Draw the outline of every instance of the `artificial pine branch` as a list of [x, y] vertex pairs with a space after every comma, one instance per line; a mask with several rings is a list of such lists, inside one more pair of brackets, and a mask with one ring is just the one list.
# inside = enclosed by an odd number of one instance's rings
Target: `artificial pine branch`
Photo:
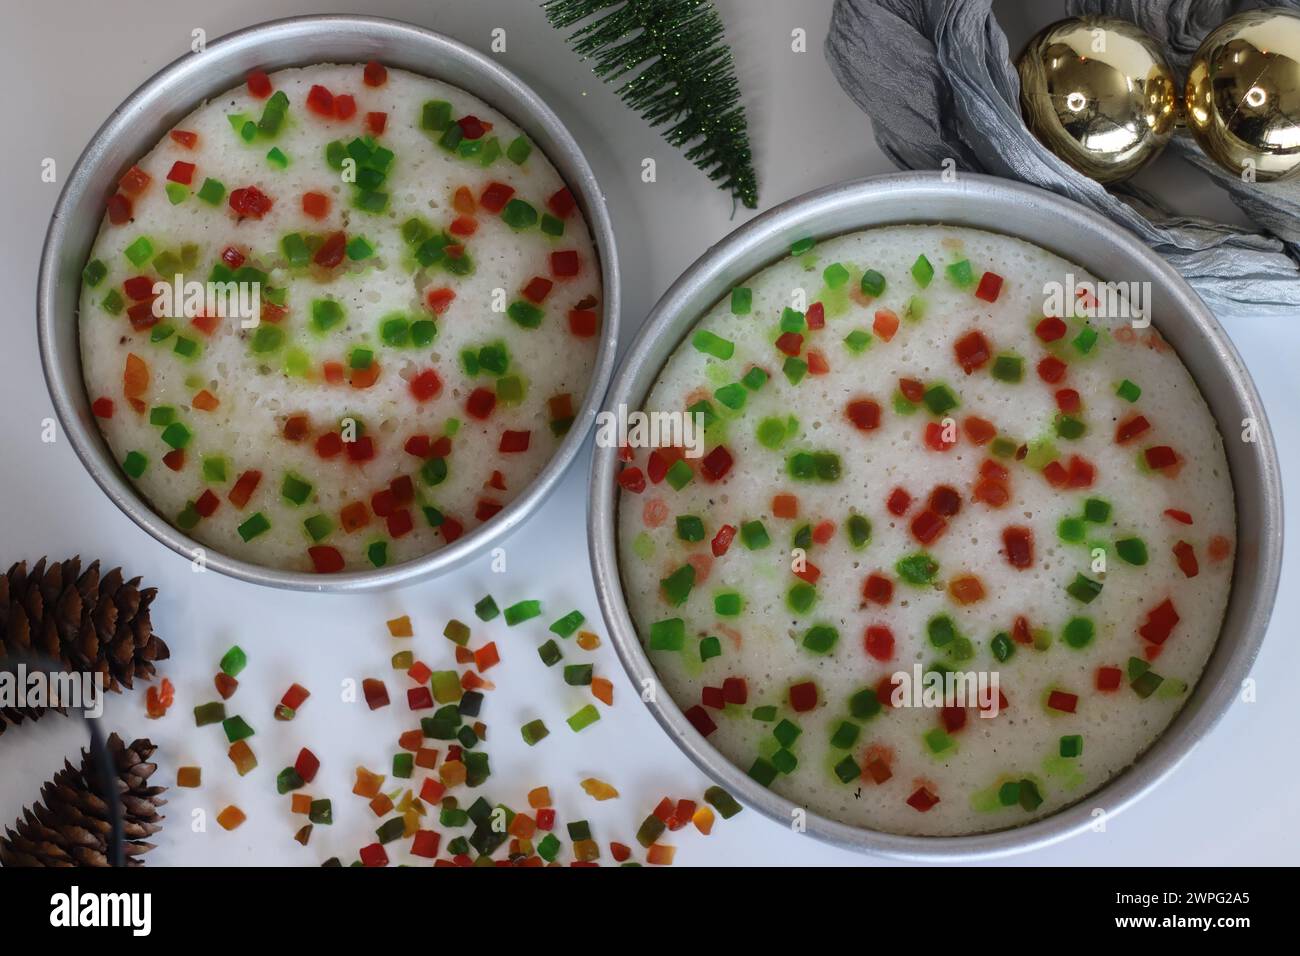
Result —
[[627, 78], [615, 91], [652, 126], [669, 125], [662, 135], [673, 146], [685, 149], [686, 157], [749, 209], [757, 206], [757, 187], [744, 112], [733, 67], [733, 57], [723, 38], [723, 25], [710, 0], [547, 0], [542, 6], [550, 23], [559, 30], [593, 17], [568, 38], [581, 58], [594, 58], [593, 72], [607, 83]]

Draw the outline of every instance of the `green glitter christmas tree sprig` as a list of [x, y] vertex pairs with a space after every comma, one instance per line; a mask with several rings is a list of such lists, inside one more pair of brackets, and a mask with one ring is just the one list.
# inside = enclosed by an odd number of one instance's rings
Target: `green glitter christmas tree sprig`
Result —
[[684, 149], [687, 158], [749, 209], [757, 206], [757, 187], [744, 112], [733, 67], [733, 57], [723, 38], [723, 25], [710, 0], [548, 0], [542, 5], [549, 22], [560, 30], [591, 18], [568, 38], [580, 57], [594, 59], [593, 72], [605, 82], [622, 81], [615, 92], [653, 127], [669, 124], [662, 134], [671, 145]]

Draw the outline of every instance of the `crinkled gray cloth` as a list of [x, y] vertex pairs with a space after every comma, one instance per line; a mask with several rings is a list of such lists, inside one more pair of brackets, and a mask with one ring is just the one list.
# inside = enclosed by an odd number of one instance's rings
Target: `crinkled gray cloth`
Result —
[[[1072, 169], [1043, 146], [1024, 126], [1019, 107], [1019, 82], [1006, 36], [991, 11], [992, 0], [836, 0], [824, 52], [841, 86], [871, 118], [877, 143], [900, 168], [935, 169], [951, 158], [960, 168], [1025, 181], [1087, 205], [1133, 231], [1172, 264], [1221, 318], [1300, 315], [1300, 183], [1247, 184], [1218, 168], [1184, 137], [1176, 137], [1170, 146], [1212, 178], [1261, 230], [1255, 232], [1201, 218], [1178, 215], [1154, 197], [1126, 183], [1106, 188]], [[1182, 71], [1204, 35], [1237, 11], [1254, 5], [1240, 0], [1066, 0], [1067, 14], [1107, 14], [1134, 21], [1164, 46], [1173, 69]], [[1300, 0], [1283, 0], [1278, 4], [1300, 8]]]

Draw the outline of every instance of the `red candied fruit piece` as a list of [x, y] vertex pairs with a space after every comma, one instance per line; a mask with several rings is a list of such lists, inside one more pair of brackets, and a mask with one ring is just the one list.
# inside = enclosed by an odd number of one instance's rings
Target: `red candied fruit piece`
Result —
[[563, 250], [550, 253], [550, 267], [553, 275], [562, 278], [567, 278], [577, 276], [580, 270], [580, 259], [576, 250]]
[[1172, 447], [1163, 445], [1147, 448], [1144, 452], [1144, 458], [1147, 466], [1153, 470], [1161, 470], [1177, 463], [1178, 457]]
[[452, 289], [444, 287], [430, 289], [426, 295], [426, 302], [429, 308], [436, 314], [441, 315], [445, 313], [455, 297], [455, 293]]
[[984, 445], [996, 437], [997, 431], [996, 427], [986, 419], [976, 416], [967, 416], [962, 423], [962, 428], [968, 440], [973, 444], [979, 446]]
[[803, 569], [794, 571], [795, 576], [809, 583], [815, 585], [820, 578], [821, 572], [819, 568], [811, 562], [805, 561], [802, 568]]
[[472, 115], [467, 115], [460, 118], [456, 121], [461, 131], [463, 139], [468, 140], [476, 140], [481, 138], [485, 133], [487, 128], [483, 121]]
[[1149, 421], [1143, 415], [1135, 415], [1123, 421], [1117, 426], [1115, 440], [1117, 444], [1124, 444], [1151, 428]]
[[909, 806], [918, 811], [923, 813], [928, 811], [940, 802], [939, 797], [931, 792], [927, 787], [921, 786], [910, 795], [906, 801]]
[[326, 118], [332, 118], [335, 112], [334, 105], [334, 96], [326, 87], [318, 84], [311, 86], [306, 101], [307, 108], [313, 113]]
[[408, 438], [403, 447], [406, 452], [415, 457], [423, 459], [429, 457], [431, 441], [428, 435], [418, 434]]
[[206, 518], [211, 516], [218, 508], [220, 501], [211, 489], [205, 489], [204, 491], [195, 502], [195, 511], [202, 517]]
[[486, 186], [479, 197], [479, 204], [487, 211], [494, 214], [500, 213], [506, 204], [515, 193], [513, 187], [499, 182], [493, 181]]
[[1122, 679], [1122, 672], [1118, 667], [1108, 666], [1098, 667], [1095, 674], [1095, 686], [1098, 691], [1109, 692], [1117, 690], [1120, 686]]
[[775, 343], [777, 349], [788, 356], [795, 357], [799, 355], [803, 346], [803, 335], [793, 332], [785, 332], [780, 335]]
[[891, 602], [893, 594], [894, 586], [891, 580], [878, 573], [870, 573], [864, 581], [862, 592], [865, 600], [884, 606]]
[[975, 485], [973, 489], [973, 498], [995, 508], [1000, 508], [1010, 500], [1010, 494], [1004, 482], [982, 477]]
[[576, 203], [574, 196], [568, 188], [564, 187], [546, 199], [547, 208], [559, 219], [566, 219], [575, 207]]
[[1095, 467], [1089, 462], [1079, 456], [1075, 455], [1070, 457], [1066, 485], [1070, 488], [1084, 488], [1091, 487], [1095, 479]]
[[231, 209], [242, 218], [260, 219], [272, 208], [274, 200], [254, 186], [249, 186], [233, 190], [230, 195], [228, 201]]
[[1035, 333], [1042, 342], [1052, 342], [1061, 339], [1068, 331], [1066, 323], [1060, 317], [1045, 317], [1035, 326]]
[[887, 511], [896, 516], [900, 516], [904, 515], [910, 506], [912, 498], [905, 490], [900, 487], [895, 487], [891, 492], [886, 502]]
[[182, 161], [176, 161], [173, 164], [166, 177], [169, 181], [188, 186], [192, 184], [193, 176], [196, 168], [193, 163]]
[[391, 515], [396, 505], [391, 489], [384, 488], [372, 494], [370, 504], [372, 510], [377, 517], [386, 518]]
[[479, 420], [485, 420], [491, 415], [496, 403], [496, 396], [489, 388], [479, 387], [473, 390], [467, 398], [465, 407], [468, 415]]
[[363, 81], [367, 86], [374, 87], [379, 87], [384, 85], [387, 81], [387, 69], [382, 63], [372, 60], [365, 64], [363, 71]]
[[129, 298], [135, 301], [151, 300], [155, 298], [153, 291], [153, 280], [146, 276], [137, 276], [126, 279], [122, 284], [123, 290]]
[[912, 521], [910, 527], [910, 531], [917, 541], [923, 544], [929, 544], [937, 538], [946, 530], [947, 522], [932, 510], [927, 509], [918, 513]]
[[137, 166], [133, 165], [119, 180], [118, 185], [121, 191], [132, 196], [138, 195], [146, 189], [152, 181], [152, 177]]
[[345, 443], [348, 458], [355, 462], [364, 462], [373, 459], [375, 454], [375, 448], [373, 438], [367, 435], [357, 437], [354, 441]]
[[392, 480], [389, 487], [395, 502], [400, 505], [410, 504], [414, 499], [414, 487], [410, 475], [399, 475]]
[[446, 436], [440, 436], [430, 445], [430, 456], [444, 458], [450, 455], [452, 446], [450, 437]]
[[245, 261], [245, 256], [240, 250], [233, 246], [227, 246], [222, 252], [220, 257], [223, 263], [233, 269], [238, 269]]
[[266, 99], [272, 94], [272, 85], [268, 76], [263, 70], [256, 69], [249, 72], [246, 79], [246, 84], [250, 95], [257, 99]]
[[880, 426], [881, 408], [878, 403], [870, 399], [857, 399], [849, 402], [846, 407], [846, 415], [852, 424], [858, 429], [864, 431], [874, 430]]
[[[304, 783], [311, 783], [315, 778], [320, 766], [320, 762], [313, 752], [306, 748], [302, 748], [296, 758], [294, 768]], [[295, 709], [303, 700], [298, 700], [295, 704], [291, 705], [291, 709]]]
[[389, 861], [384, 846], [380, 843], [373, 843], [363, 847], [359, 851], [359, 856], [363, 866], [370, 868], [377, 868], [386, 867]]
[[576, 337], [585, 338], [593, 337], [597, 333], [598, 323], [598, 317], [596, 311], [589, 309], [575, 309], [569, 311], [568, 316], [570, 332]]
[[713, 733], [717, 728], [716, 724], [704, 708], [699, 705], [693, 705], [685, 710], [684, 715], [698, 733], [705, 737]]
[[1026, 527], [1013, 525], [1003, 529], [1003, 552], [1008, 563], [1012, 566], [1021, 570], [1032, 566], [1034, 557], [1033, 550], [1033, 537], [1032, 530]]
[[343, 260], [346, 247], [346, 237], [344, 232], [336, 231], [329, 235], [317, 250], [313, 257], [315, 264], [325, 268], [333, 268], [339, 265]]
[[193, 149], [198, 143], [198, 134], [191, 131], [177, 129], [170, 132], [170, 138], [179, 145], [187, 149]]
[[796, 712], [802, 713], [810, 711], [817, 706], [818, 698], [818, 692], [816, 684], [810, 681], [793, 684], [789, 689], [789, 702], [792, 709]]
[[1000, 293], [1004, 281], [1002, 275], [986, 270], [982, 275], [975, 292], [977, 298], [991, 303], [996, 301]]
[[119, 192], [110, 197], [107, 202], [107, 214], [112, 225], [121, 225], [131, 220], [132, 216], [132, 203], [127, 196]]
[[1054, 356], [1047, 356], [1037, 363], [1037, 373], [1044, 382], [1051, 384], [1057, 383], [1063, 379], [1067, 370], [1067, 364]]
[[339, 433], [330, 431], [324, 433], [317, 438], [314, 447], [315, 453], [323, 459], [333, 458], [343, 450], [343, 442]]
[[820, 544], [825, 544], [829, 542], [834, 535], [837, 526], [834, 521], [826, 520], [820, 522], [813, 528], [812, 535], [814, 542]]
[[418, 402], [425, 402], [437, 396], [442, 391], [442, 382], [436, 371], [432, 369], [424, 369], [410, 381], [409, 386], [412, 395]]
[[524, 286], [522, 293], [525, 298], [536, 304], [541, 304], [553, 288], [553, 281], [536, 275]]
[[733, 526], [728, 524], [721, 527], [715, 535], [711, 542], [711, 551], [715, 557], [720, 557], [724, 555], [729, 548], [737, 529]]
[[324, 219], [329, 213], [331, 206], [329, 195], [314, 191], [310, 191], [303, 194], [301, 201], [303, 212], [310, 217], [317, 219]]
[[966, 727], [968, 715], [965, 707], [952, 705], [941, 707], [940, 718], [945, 730], [949, 733], [955, 733]]
[[743, 677], [729, 677], [724, 679], [722, 690], [724, 699], [729, 703], [743, 705], [747, 702], [747, 683]]
[[1162, 644], [1171, 634], [1174, 626], [1179, 622], [1180, 618], [1171, 600], [1167, 598], [1148, 613], [1146, 622], [1138, 628], [1140, 636], [1154, 644]]
[[341, 120], [346, 120], [355, 115], [357, 109], [354, 97], [349, 94], [342, 94], [335, 97], [334, 102], [334, 113], [337, 118]]
[[504, 453], [521, 453], [529, 449], [531, 431], [526, 430], [504, 430], [499, 443], [499, 452]]
[[1046, 481], [1054, 487], [1065, 487], [1069, 480], [1069, 474], [1065, 467], [1058, 461], [1052, 461], [1043, 468], [1043, 475]]
[[344, 560], [340, 552], [335, 547], [318, 545], [308, 548], [308, 553], [313, 566], [313, 570], [317, 573], [336, 573], [344, 569]]
[[290, 442], [300, 442], [307, 436], [310, 430], [310, 422], [306, 415], [291, 415], [286, 420], [282, 430], [283, 437]]
[[1191, 514], [1181, 509], [1168, 508], [1170, 509], [1165, 509], [1164, 514], [1174, 520], [1185, 525], [1191, 525], [1194, 523]]
[[932, 491], [929, 498], [929, 508], [937, 514], [944, 517], [953, 517], [960, 511], [962, 501], [960, 494], [952, 486], [938, 485]]
[[908, 378], [899, 378], [899, 391], [906, 400], [914, 404], [920, 403], [923, 399], [925, 390], [924, 384], [919, 381]]
[[879, 309], [873, 315], [873, 331], [885, 342], [891, 341], [898, 329], [900, 324], [898, 316], [892, 309]]
[[228, 495], [228, 500], [237, 508], [241, 509], [246, 506], [249, 500], [261, 481], [262, 473], [258, 470], [250, 469], [242, 473], [236, 481]]
[[91, 407], [93, 413], [96, 417], [108, 419], [112, 417], [114, 412], [114, 403], [112, 399], [105, 397], [101, 397], [94, 400]]
[[892, 659], [894, 654], [895, 638], [890, 628], [882, 625], [872, 625], [867, 628], [864, 637], [864, 644], [867, 654], [878, 661], [888, 661]]
[[991, 347], [988, 341], [980, 331], [974, 330], [957, 339], [954, 345], [954, 351], [957, 362], [966, 374], [970, 374], [987, 363], [991, 357]]
[[823, 304], [820, 302], [815, 302], [808, 307], [805, 316], [806, 327], [811, 330], [818, 330], [824, 328], [825, 324], [825, 313]]
[[1052, 690], [1048, 696], [1047, 706], [1051, 709], [1067, 713], [1075, 713], [1078, 699], [1077, 695], [1057, 690]]
[[826, 375], [830, 370], [829, 365], [823, 354], [818, 350], [809, 348], [806, 358], [808, 366], [808, 373], [811, 375]]
[[479, 522], [485, 522], [489, 520], [501, 511], [503, 506], [496, 502], [486, 499], [480, 499], [476, 502], [475, 517]]
[[1030, 626], [1027, 618], [1022, 615], [1017, 615], [1013, 623], [1012, 632], [1013, 639], [1018, 643], [1026, 645], [1032, 644], [1034, 640]]
[[1068, 388], [1058, 390], [1053, 394], [1058, 408], [1062, 413], [1069, 414], [1077, 413], [1081, 408], [1081, 399], [1079, 393], [1073, 389]]
[[945, 452], [956, 446], [956, 436], [950, 440], [946, 437], [944, 425], [936, 422], [931, 422], [926, 425], [924, 436], [925, 444], [934, 451]]
[[381, 135], [385, 132], [387, 123], [388, 115], [386, 111], [371, 111], [366, 113], [365, 120], [367, 130], [373, 135], [377, 136]]
[[1195, 578], [1199, 572], [1199, 565], [1193, 547], [1184, 540], [1179, 540], [1172, 548], [1180, 571], [1188, 578]]
[[727, 475], [733, 464], [733, 457], [725, 446], [719, 445], [703, 457], [700, 463], [700, 474], [706, 480], [715, 482], [720, 480]]
[[645, 476], [641, 469], [634, 466], [629, 466], [620, 471], [617, 479], [620, 486], [631, 493], [639, 494], [643, 492], [646, 486]]

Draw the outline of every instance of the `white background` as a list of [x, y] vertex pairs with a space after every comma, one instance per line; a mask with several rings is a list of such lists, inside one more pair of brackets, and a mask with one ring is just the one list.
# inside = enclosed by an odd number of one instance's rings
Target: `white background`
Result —
[[[163, 721], [145, 719], [143, 691], [112, 700], [105, 725], [160, 743], [158, 780], [171, 785], [178, 764], [202, 765], [203, 789], [171, 792], [167, 824], [150, 859], [153, 864], [316, 864], [335, 853], [351, 860], [377, 823], [349, 787], [358, 763], [383, 772], [408, 721], [384, 620], [408, 612], [416, 622], [416, 654], [434, 667], [449, 666], [451, 645], [439, 635], [448, 616], [471, 618], [471, 603], [488, 590], [502, 603], [539, 596], [548, 610], [532, 629], [480, 628], [474, 640], [497, 639], [504, 662], [488, 674], [500, 685], [484, 709], [495, 776], [485, 792], [519, 807], [529, 786], [550, 784], [562, 819], [590, 818], [598, 840], [632, 843], [636, 826], [663, 794], [698, 799], [707, 783], [639, 705], [608, 643], [595, 654], [597, 672], [615, 680], [616, 705], [597, 725], [576, 736], [562, 722], [584, 700], [533, 653], [547, 622], [577, 606], [601, 632], [584, 543], [586, 453], [541, 513], [507, 542], [508, 574], [492, 574], [486, 558], [441, 579], [388, 594], [352, 597], [285, 594], [193, 571], [116, 511], [84, 472], [66, 441], [40, 442], [42, 420], [53, 414], [39, 368], [33, 302], [40, 243], [59, 187], [40, 182], [40, 163], [51, 156], [63, 176], [104, 117], [146, 77], [187, 50], [191, 29], [202, 26], [210, 38], [271, 17], [326, 11], [306, 0], [195, 0], [88, 2], [8, 0], [0, 69], [8, 132], [0, 158], [3, 188], [0, 263], [5, 308], [0, 356], [0, 567], [21, 557], [97, 555], [160, 588], [153, 621], [174, 652], [164, 669], [177, 686], [177, 705]], [[636, 117], [574, 57], [531, 0], [379, 0], [352, 4], [353, 11], [408, 19], [486, 51], [493, 27], [507, 29], [509, 50], [499, 58], [537, 91], [571, 129], [607, 192], [624, 273], [624, 347], [656, 298], [706, 247], [748, 218]], [[1268, 641], [1255, 668], [1259, 702], [1237, 705], [1170, 780], [1107, 828], [1010, 862], [1071, 865], [1293, 863], [1300, 823], [1300, 761], [1296, 760], [1297, 598], [1295, 554], [1290, 554]], [[829, 0], [720, 1], [748, 110], [763, 208], [831, 182], [891, 170], [873, 143], [867, 121], [832, 80], [821, 51], [831, 7]], [[679, 864], [871, 864], [879, 861], [819, 844], [747, 811], [702, 838], [691, 829], [676, 834]], [[1300, 322], [1237, 321], [1228, 328], [1265, 398], [1288, 479], [1300, 469], [1295, 362], [1300, 355]], [[13, 819], [83, 737], [80, 723], [53, 716], [0, 737], [0, 824]], [[228, 709], [253, 723], [260, 768], [242, 780], [233, 774], [219, 727], [193, 728], [190, 709], [214, 697], [211, 680], [222, 652], [237, 640], [252, 660]], [[306, 850], [290, 840], [300, 822], [274, 790], [274, 776], [306, 744], [325, 762], [311, 794], [333, 798], [336, 824], [318, 828]], [[1209, 183], [1169, 158], [1142, 178], [1187, 211], [1229, 218], [1234, 212]], [[998, 6], [1014, 48], [1059, 12], [1055, 4], [1022, 2]], [[340, 680], [366, 676], [385, 678], [395, 705], [379, 713], [339, 701]], [[242, 806], [251, 819], [235, 833], [191, 831], [191, 811], [214, 813], [229, 802]], [[315, 692], [295, 722], [272, 721], [272, 706], [294, 679]], [[623, 797], [598, 806], [578, 789], [578, 780], [592, 774], [614, 783]], [[518, 726], [539, 715], [552, 727], [552, 736], [531, 751], [519, 741]], [[644, 185], [637, 176], [643, 156], [657, 159], [659, 182]], [[808, 52], [790, 51], [794, 28], [807, 30]]]

